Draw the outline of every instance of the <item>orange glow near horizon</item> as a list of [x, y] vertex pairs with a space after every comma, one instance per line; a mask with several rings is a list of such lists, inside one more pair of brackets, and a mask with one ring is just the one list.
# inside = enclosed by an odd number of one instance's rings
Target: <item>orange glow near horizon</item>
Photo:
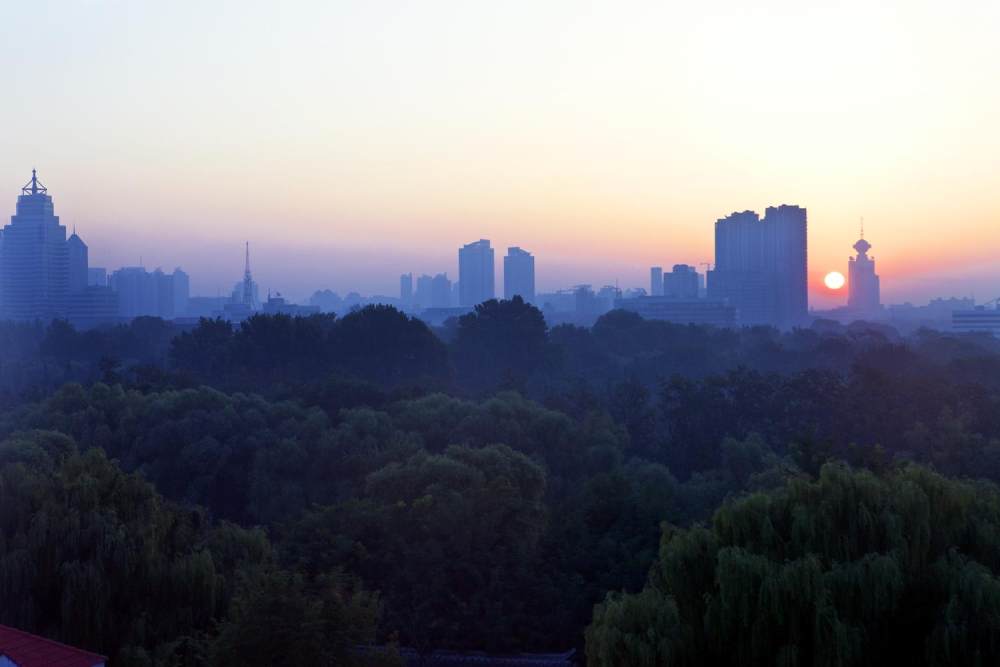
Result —
[[457, 274], [457, 247], [487, 237], [497, 250], [498, 275], [506, 247], [518, 245], [535, 254], [539, 292], [582, 283], [648, 287], [648, 266], [713, 262], [713, 221], [734, 211], [797, 203], [809, 212], [810, 301], [816, 307], [842, 305], [843, 297], [822, 284], [828, 271], [844, 272], [863, 215], [886, 302], [974, 293], [988, 299], [1000, 293], [1000, 200], [994, 158], [1000, 151], [1000, 3], [845, 2], [828, 5], [782, 0], [704, 3], [531, 2], [333, 3], [312, 0], [290, 3], [179, 0], [172, 3], [128, 3], [128, 12], [108, 11], [103, 2], [63, 3], [58, 11], [36, 12], [29, 3], [5, 3], [0, 10], [9, 38], [2, 50], [13, 66], [0, 69], [0, 88], [18, 92], [19, 103], [0, 106], [0, 125], [46, 131], [10, 134], [0, 161], [0, 215], [11, 214], [17, 190], [36, 166], [65, 224], [78, 226], [96, 265], [184, 266], [199, 295], [230, 289], [242, 273], [242, 242], [249, 241], [259, 283], [300, 299], [320, 287], [394, 295], [400, 272]]

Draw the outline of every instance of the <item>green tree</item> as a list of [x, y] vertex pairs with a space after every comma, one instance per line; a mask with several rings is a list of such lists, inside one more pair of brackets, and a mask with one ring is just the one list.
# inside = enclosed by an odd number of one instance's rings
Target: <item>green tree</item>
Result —
[[923, 665], [979, 665], [994, 661], [1000, 652], [1000, 578], [1000, 491], [990, 485], [950, 480], [913, 465], [880, 477], [865, 471], [853, 471], [842, 464], [826, 464], [816, 481], [796, 479], [779, 489], [727, 503], [716, 512], [710, 528], [666, 529], [648, 586], [639, 594], [612, 594], [595, 609], [593, 622], [586, 632], [589, 665], [672, 664], [759, 665], [880, 665], [889, 663]]

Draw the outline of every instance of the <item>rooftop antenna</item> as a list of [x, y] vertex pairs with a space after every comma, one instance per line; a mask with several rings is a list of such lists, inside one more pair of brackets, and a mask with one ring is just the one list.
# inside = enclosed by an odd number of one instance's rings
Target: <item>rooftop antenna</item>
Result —
[[860, 218], [860, 239], [864, 239], [864, 218], [862, 215]]
[[22, 194], [29, 195], [33, 195], [41, 193], [47, 193], [47, 189], [37, 180], [37, 172], [33, 168], [31, 181], [22, 188]]

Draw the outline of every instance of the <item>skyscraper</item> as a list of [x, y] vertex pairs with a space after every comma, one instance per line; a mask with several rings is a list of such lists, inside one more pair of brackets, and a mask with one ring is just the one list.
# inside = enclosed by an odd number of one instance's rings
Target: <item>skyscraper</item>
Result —
[[416, 287], [414, 299], [414, 306], [419, 309], [424, 309], [432, 307], [433, 303], [433, 277], [426, 274], [421, 274], [416, 281]]
[[662, 296], [664, 287], [663, 278], [663, 269], [659, 266], [655, 266], [650, 268], [650, 296]]
[[400, 299], [401, 303], [404, 307], [408, 307], [411, 305], [413, 298], [413, 277], [412, 273], [407, 273], [400, 276]]
[[430, 306], [434, 308], [446, 308], [451, 306], [451, 292], [452, 291], [451, 282], [448, 278], [446, 273], [441, 273], [434, 276], [431, 281], [431, 291]]
[[504, 298], [510, 300], [517, 294], [525, 301], [531, 303], [535, 301], [535, 264], [533, 255], [518, 247], [509, 247], [508, 252], [504, 259]]
[[459, 249], [459, 266], [460, 306], [473, 306], [493, 298], [495, 294], [494, 271], [494, 252], [489, 240], [482, 239], [466, 245]]
[[778, 207], [767, 207], [763, 221], [754, 211], [734, 213], [717, 221], [715, 227], [715, 267], [708, 275], [707, 291], [710, 299], [724, 300], [737, 307], [741, 324], [766, 324], [786, 328], [803, 322], [808, 314], [807, 269], [807, 210], [797, 206], [782, 205]]
[[880, 295], [880, 278], [875, 272], [875, 259], [867, 257], [867, 253], [871, 248], [871, 244], [864, 239], [862, 229], [861, 238], [852, 246], [857, 252], [857, 257], [849, 258], [848, 275], [848, 306], [853, 309], [870, 312], [881, 310]]
[[74, 231], [67, 241], [69, 274], [68, 279], [68, 289], [71, 294], [79, 292], [86, 288], [89, 284], [88, 275], [89, 266], [88, 247]]
[[764, 258], [767, 268], [774, 272], [776, 298], [773, 323], [782, 328], [787, 328], [804, 323], [808, 319], [807, 230], [807, 212], [805, 208], [792, 205], [782, 205], [767, 208], [762, 222], [764, 226]]
[[33, 169], [31, 181], [22, 188], [22, 194], [18, 197], [15, 214], [8, 225], [3, 228], [3, 242], [0, 248], [0, 317], [15, 320], [49, 319], [66, 316], [69, 285], [69, 267], [66, 231], [54, 213], [53, 201]]

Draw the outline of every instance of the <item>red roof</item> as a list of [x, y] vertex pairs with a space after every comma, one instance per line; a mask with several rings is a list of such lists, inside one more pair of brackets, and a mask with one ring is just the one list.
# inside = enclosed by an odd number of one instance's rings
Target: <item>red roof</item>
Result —
[[98, 654], [71, 647], [45, 638], [5, 626], [0, 625], [0, 656], [6, 656], [19, 667], [93, 667], [105, 663], [107, 658]]

